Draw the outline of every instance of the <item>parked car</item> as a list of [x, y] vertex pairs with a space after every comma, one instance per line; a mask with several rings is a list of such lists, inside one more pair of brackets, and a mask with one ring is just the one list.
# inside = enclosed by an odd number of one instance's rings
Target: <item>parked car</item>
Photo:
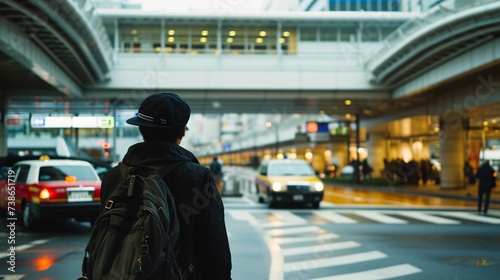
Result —
[[[100, 199], [101, 181], [94, 167], [87, 161], [72, 159], [51, 159], [45, 155], [37, 159], [19, 160], [9, 168], [11, 177], [7, 178], [3, 171], [0, 180], [0, 208], [10, 214], [12, 209], [18, 218], [24, 224], [25, 228], [32, 228], [38, 221], [51, 218], [74, 218], [78, 220], [93, 222], [99, 213], [100, 209]], [[6, 165], [2, 165], [4, 171]]]
[[311, 165], [306, 160], [297, 160], [287, 159], [277, 160], [268, 160], [263, 162], [258, 169], [258, 173], [255, 180], [260, 203], [268, 202], [270, 207], [274, 207], [279, 203], [287, 203], [302, 204], [311, 203], [314, 208], [319, 208], [320, 203], [323, 198], [323, 191], [324, 187], [322, 182], [315, 172]]

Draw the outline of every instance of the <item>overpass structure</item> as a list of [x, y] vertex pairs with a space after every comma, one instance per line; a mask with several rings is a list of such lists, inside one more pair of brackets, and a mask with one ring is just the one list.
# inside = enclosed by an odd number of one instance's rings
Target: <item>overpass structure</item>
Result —
[[[206, 114], [237, 113], [273, 113], [285, 111], [301, 114], [325, 114], [344, 120], [356, 115], [372, 144], [373, 157], [386, 158], [391, 148], [381, 143], [389, 137], [433, 137], [439, 139], [444, 174], [443, 187], [456, 186], [466, 153], [463, 148], [469, 142], [461, 135], [470, 132], [467, 137], [498, 138], [495, 133], [500, 103], [499, 81], [500, 57], [500, 2], [491, 0], [469, 1], [446, 1], [425, 13], [385, 12], [330, 12], [244, 13], [225, 8], [212, 13], [184, 13], [148, 12], [136, 10], [97, 10], [88, 0], [28, 1], [0, 0], [0, 86], [2, 115], [1, 146], [6, 147], [6, 112], [77, 114], [110, 113], [114, 110], [134, 109], [147, 94], [166, 90], [180, 93], [190, 104], [194, 112]], [[488, 120], [490, 129], [483, 130]], [[374, 164], [379, 170], [381, 163]]]

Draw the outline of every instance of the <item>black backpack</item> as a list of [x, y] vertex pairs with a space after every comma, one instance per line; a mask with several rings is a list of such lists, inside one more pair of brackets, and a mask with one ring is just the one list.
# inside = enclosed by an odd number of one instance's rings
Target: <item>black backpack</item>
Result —
[[105, 204], [104, 209], [97, 218], [91, 231], [90, 239], [86, 248], [82, 267], [83, 279], [105, 280], [160, 279], [181, 279], [179, 270], [175, 260], [175, 246], [179, 233], [179, 225], [176, 214], [174, 200], [166, 183], [163, 178], [169, 173], [149, 166], [129, 167], [120, 162], [119, 167], [123, 182], [112, 190]]

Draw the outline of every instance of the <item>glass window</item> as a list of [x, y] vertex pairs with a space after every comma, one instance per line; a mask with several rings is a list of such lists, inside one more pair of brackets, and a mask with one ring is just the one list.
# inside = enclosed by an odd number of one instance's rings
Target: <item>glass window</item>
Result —
[[348, 27], [346, 26], [344, 27], [340, 27], [339, 30], [340, 34], [340, 38], [342, 42], [349, 42], [354, 41], [356, 40], [357, 28], [353, 26], [352, 27]]
[[309, 164], [304, 162], [291, 162], [289, 163], [274, 163], [269, 166], [269, 172], [268, 176], [314, 176], [315, 172]]
[[195, 25], [191, 27], [192, 41], [191, 49], [191, 53], [205, 53], [210, 51], [214, 52], [217, 48], [217, 28], [215, 25], [209, 26], [211, 25]]
[[303, 41], [316, 41], [317, 39], [317, 28], [315, 27], [304, 27], [300, 29], [300, 40]]
[[239, 54], [244, 52], [248, 47], [247, 41], [248, 43], [247, 31], [244, 26], [237, 26], [234, 25], [230, 26], [224, 26], [221, 32], [222, 48], [225, 53]]
[[297, 50], [297, 40], [296, 27], [287, 26], [283, 26], [285, 27], [282, 27], [282, 32], [280, 40], [281, 44], [281, 47], [284, 52], [288, 54], [295, 54]]
[[367, 42], [372, 42], [379, 41], [380, 39], [380, 24], [377, 22], [369, 22], [365, 24], [364, 24], [362, 29], [361, 32], [361, 36], [362, 36], [361, 40]]
[[154, 46], [156, 44], [160, 44], [161, 40], [161, 27], [159, 23], [155, 24], [124, 24], [120, 26], [120, 42], [122, 42], [122, 52], [142, 52], [151, 53], [155, 51]]
[[44, 166], [40, 168], [39, 173], [39, 181], [64, 181], [67, 176], [74, 176], [78, 180], [85, 180], [94, 181], [99, 180], [94, 170], [91, 166], [79, 165], [55, 165], [53, 166]]
[[17, 181], [15, 182], [25, 183], [27, 180], [30, 168], [30, 166], [28, 165], [21, 165], [17, 168], [16, 173], [17, 175], [15, 180]]
[[249, 47], [251, 52], [258, 53], [271, 53], [276, 50], [276, 42], [277, 44], [276, 35], [276, 28], [252, 26], [247, 27], [248, 41]]
[[185, 53], [189, 50], [190, 36], [190, 30], [189, 26], [185, 25], [178, 25], [174, 23], [165, 23], [165, 53]]
[[337, 27], [322, 27], [324, 28], [320, 28], [320, 41], [337, 41]]
[[387, 36], [396, 30], [398, 26], [381, 26], [380, 30], [382, 39], [386, 38]]

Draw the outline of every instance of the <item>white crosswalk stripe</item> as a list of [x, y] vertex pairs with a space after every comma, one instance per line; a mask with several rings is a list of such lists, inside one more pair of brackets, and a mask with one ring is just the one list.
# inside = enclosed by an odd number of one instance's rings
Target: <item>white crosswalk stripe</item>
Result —
[[435, 216], [430, 215], [430, 214], [418, 212], [408, 212], [402, 211], [398, 213], [398, 215], [405, 216], [414, 219], [431, 223], [436, 224], [460, 224], [460, 222], [456, 220], [453, 220]]
[[321, 230], [322, 229], [316, 226], [306, 226], [304, 227], [285, 228], [281, 228], [269, 230], [266, 232], [271, 236], [280, 236], [292, 234], [303, 233], [320, 232]]
[[307, 242], [315, 241], [322, 244], [332, 240], [333, 239], [337, 239], [339, 236], [335, 234], [329, 233], [328, 234], [324, 234], [312, 236], [292, 237], [275, 237], [273, 240], [276, 242], [281, 245], [285, 244], [289, 244]]
[[366, 280], [372, 280], [387, 279], [404, 276], [416, 273], [423, 271], [409, 264], [401, 264], [403, 265], [398, 265], [371, 270], [359, 272], [340, 275], [319, 278], [311, 279], [314, 280], [357, 280], [361, 279]]
[[313, 211], [314, 214], [319, 216], [325, 219], [334, 223], [351, 224], [355, 224], [359, 222], [357, 221], [349, 218], [336, 213], [332, 211]]
[[324, 258], [316, 259], [304, 261], [284, 263], [284, 271], [287, 272], [297, 271], [310, 269], [314, 269], [344, 265], [362, 262], [385, 258], [388, 256], [378, 251], [370, 251], [368, 252], [360, 253], [348, 255], [336, 256], [338, 257]]
[[500, 224], [500, 218], [497, 218], [485, 216], [481, 216], [475, 213], [463, 212], [441, 212], [438, 214], [467, 220], [491, 224]]
[[343, 241], [345, 242], [330, 243], [322, 244], [318, 244], [310, 246], [304, 246], [292, 248], [282, 249], [282, 255], [286, 257], [287, 256], [299, 255], [306, 254], [316, 254], [322, 252], [327, 252], [345, 249], [353, 248], [361, 246], [359, 243], [351, 241]]
[[408, 222], [404, 220], [399, 219], [389, 216], [383, 214], [378, 212], [370, 211], [358, 211], [354, 212], [356, 215], [360, 216], [376, 221], [386, 224], [407, 224]]
[[261, 227], [276, 227], [283, 226], [298, 225], [307, 224], [308, 222], [307, 220], [298, 216], [294, 214], [289, 211], [271, 211], [270, 214], [273, 215], [274, 220], [270, 222], [264, 223], [260, 223]]

